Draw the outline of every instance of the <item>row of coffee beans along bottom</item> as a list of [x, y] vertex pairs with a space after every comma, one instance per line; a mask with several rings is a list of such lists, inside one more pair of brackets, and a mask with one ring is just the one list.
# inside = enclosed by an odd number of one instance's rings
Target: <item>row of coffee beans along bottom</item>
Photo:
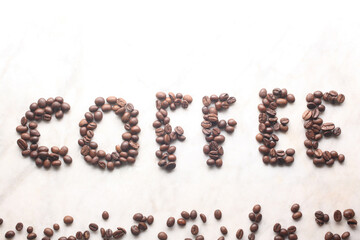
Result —
[[[176, 224], [180, 227], [184, 227], [188, 224], [192, 224], [189, 235], [185, 240], [201, 240], [205, 239], [200, 230], [200, 227], [193, 222], [199, 217], [203, 225], [207, 222], [207, 216], [203, 213], [198, 214], [196, 210], [189, 211], [181, 211], [179, 219], [171, 216], [167, 219], [165, 228], [169, 229], [173, 228]], [[118, 227], [114, 230], [101, 227], [96, 223], [89, 223], [89, 229], [84, 231], [78, 231], [73, 235], [67, 237], [63, 236], [58, 238], [60, 240], [75, 240], [90, 239], [92, 233], [99, 231], [102, 239], [106, 240], [115, 239], [119, 239], [123, 237], [128, 233], [126, 229], [122, 227]], [[137, 213], [133, 215], [133, 220], [137, 223], [130, 227], [130, 232], [133, 236], [137, 236], [148, 229], [148, 226], [152, 225], [155, 218], [151, 215], [146, 216], [141, 213]], [[255, 234], [259, 228], [259, 224], [262, 220], [261, 207], [259, 204], [255, 204], [248, 216], [250, 221], [252, 222], [249, 228], [250, 232], [246, 238], [250, 240], [255, 240]], [[297, 229], [295, 225], [285, 228], [279, 223], [275, 223], [273, 230], [276, 234], [273, 240], [282, 240], [287, 239], [294, 240], [298, 239], [296, 232]], [[342, 212], [338, 209], [333, 214], [335, 222], [340, 223], [343, 216], [347, 221], [348, 225], [354, 229], [357, 225], [355, 218], [355, 211], [352, 209], [347, 209]], [[49, 240], [54, 237], [54, 234], [60, 230], [60, 224], [54, 223], [52, 227], [47, 227], [43, 229], [43, 235], [42, 240]], [[320, 211], [315, 211], [315, 221], [320, 227], [325, 223], [329, 222], [330, 216]], [[341, 235], [328, 232], [325, 235], [325, 240], [338, 240], [350, 238], [350, 232], [346, 231]], [[5, 238], [10, 239], [15, 238], [16, 232], [20, 232], [24, 229], [24, 224], [20, 222], [15, 225], [15, 230], [10, 230], [5, 233]], [[293, 215], [293, 219], [297, 221], [302, 218], [302, 214], [299, 210], [301, 205], [294, 203], [291, 208]], [[219, 235], [218, 240], [223, 240], [230, 235], [226, 226], [219, 227]], [[26, 228], [27, 235], [27, 239], [37, 239], [38, 236], [31, 225]], [[70, 226], [74, 221], [73, 216], [65, 216], [63, 219], [65, 226]], [[212, 216], [219, 222], [223, 216], [221, 210], [217, 209]], [[245, 235], [243, 228], [239, 228], [235, 234], [236, 239], [242, 239]], [[169, 239], [165, 231], [162, 231], [157, 234], [158, 239], [163, 240]], [[104, 221], [108, 220], [110, 216], [108, 212], [104, 211], [101, 216]], [[4, 221], [0, 217], [0, 226]]]

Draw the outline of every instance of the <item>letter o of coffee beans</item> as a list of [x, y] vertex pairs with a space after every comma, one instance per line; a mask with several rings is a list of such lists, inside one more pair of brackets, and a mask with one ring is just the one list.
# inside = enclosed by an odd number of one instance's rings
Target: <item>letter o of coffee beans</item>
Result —
[[275, 147], [279, 139], [277, 135], [273, 132], [279, 131], [284, 132], [288, 132], [288, 128], [289, 118], [281, 118], [279, 122], [276, 111], [277, 107], [285, 107], [289, 103], [293, 103], [295, 99], [294, 95], [288, 94], [287, 89], [283, 89], [277, 88], [273, 89], [272, 93], [268, 93], [266, 89], [260, 89], [259, 95], [262, 99], [262, 103], [258, 105], [258, 109], [260, 113], [258, 118], [259, 122], [259, 132], [256, 136], [257, 141], [262, 144], [259, 148], [259, 152], [263, 155], [263, 162], [266, 164], [290, 164], [294, 162], [294, 158], [295, 150], [291, 148], [287, 149], [286, 151], [282, 150], [276, 150]]
[[323, 93], [320, 91], [315, 91], [314, 93], [310, 93], [306, 96], [307, 106], [308, 109], [303, 113], [302, 117], [304, 121], [304, 127], [306, 131], [305, 135], [307, 139], [305, 140], [304, 144], [307, 149], [306, 153], [308, 157], [312, 158], [314, 165], [319, 166], [326, 164], [328, 166], [332, 166], [337, 159], [341, 163], [345, 160], [345, 156], [343, 154], [339, 154], [335, 151], [322, 151], [319, 147], [318, 149], [319, 141], [324, 137], [338, 136], [341, 134], [341, 130], [339, 127], [335, 127], [335, 124], [331, 123], [324, 123], [322, 118], [319, 117], [321, 113], [325, 111], [325, 107], [322, 103], [322, 101], [328, 102], [332, 104], [340, 104], [344, 102], [345, 98], [344, 94], [339, 94], [335, 91], [332, 91]]
[[40, 138], [40, 133], [37, 129], [38, 124], [41, 120], [49, 122], [54, 114], [56, 119], [60, 119], [65, 115], [63, 114], [70, 110], [70, 105], [63, 101], [65, 100], [61, 97], [47, 99], [41, 98], [36, 102], [32, 103], [29, 107], [29, 109], [21, 119], [21, 125], [17, 126], [16, 131], [22, 136], [17, 141], [18, 146], [22, 151], [22, 155], [25, 157], [29, 157], [35, 160], [35, 164], [39, 167], [50, 168], [51, 166], [56, 167], [61, 166], [60, 156], [63, 157], [63, 161], [67, 164], [72, 163], [72, 159], [68, 154], [68, 148], [64, 146], [60, 148], [55, 146], [51, 147], [51, 152], [49, 152], [49, 148], [45, 146], [39, 146], [38, 142]]
[[[134, 108], [133, 104], [127, 103], [124, 99], [111, 96], [106, 99], [99, 97], [95, 99], [95, 105], [89, 106], [89, 111], [84, 114], [85, 118], [79, 122], [80, 132], [82, 138], [78, 140], [78, 143], [81, 147], [81, 153], [84, 157], [85, 161], [102, 169], [106, 169], [111, 170], [124, 164], [130, 164], [134, 163], [138, 154], [139, 145], [138, 143], [139, 137], [138, 135], [141, 130], [137, 125], [138, 121], [137, 117], [140, 112]], [[98, 150], [98, 144], [92, 140], [94, 135], [94, 131], [97, 127], [97, 123], [101, 121], [103, 117], [103, 112], [108, 112], [112, 111], [121, 118], [121, 121], [125, 124], [124, 127], [126, 132], [122, 134], [123, 142], [115, 147], [115, 151], [111, 153], [107, 153], [102, 150]]]

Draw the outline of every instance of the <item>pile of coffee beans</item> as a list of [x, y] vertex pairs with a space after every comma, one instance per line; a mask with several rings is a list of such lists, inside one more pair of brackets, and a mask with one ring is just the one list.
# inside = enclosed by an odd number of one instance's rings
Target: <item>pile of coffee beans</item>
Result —
[[24, 117], [21, 118], [20, 125], [16, 127], [16, 131], [21, 135], [21, 138], [17, 140], [17, 143], [22, 152], [23, 157], [29, 157], [35, 160], [35, 164], [39, 167], [50, 168], [51, 166], [58, 167], [63, 163], [59, 159], [61, 155], [65, 163], [69, 165], [72, 161], [72, 159], [68, 154], [68, 148], [64, 146], [60, 148], [55, 146], [51, 148], [51, 153], [49, 153], [49, 148], [45, 146], [39, 146], [38, 143], [40, 137], [40, 133], [37, 129], [38, 123], [42, 120], [49, 122], [54, 114], [57, 119], [61, 119], [64, 115], [64, 114], [70, 110], [70, 105], [63, 101], [65, 100], [61, 97], [47, 99], [41, 98], [36, 102], [32, 103], [29, 108]]
[[261, 207], [259, 204], [255, 204], [252, 210], [253, 211], [249, 213], [249, 218], [252, 223], [250, 227], [250, 229], [251, 233], [248, 235], [248, 239], [250, 240], [254, 240], [255, 238], [255, 234], [258, 230], [259, 229], [259, 225], [257, 225], [261, 222], [262, 218], [262, 214], [260, 213], [261, 209]]
[[350, 232], [347, 231], [345, 232], [341, 235], [341, 238], [340, 235], [335, 233], [334, 235], [332, 232], [327, 232], [325, 235], [324, 239], [327, 240], [335, 240], [348, 239], [350, 236]]
[[138, 224], [131, 227], [131, 232], [134, 236], [138, 236], [141, 232], [146, 231], [148, 228], [147, 224], [150, 225], [153, 223], [154, 219], [155, 218], [151, 215], [150, 215], [147, 217], [145, 216], [141, 213], [137, 213], [133, 215], [133, 220], [137, 222], [138, 222]]
[[218, 118], [218, 111], [229, 109], [228, 108], [237, 101], [235, 97], [230, 97], [228, 93], [223, 93], [218, 96], [214, 94], [210, 96], [204, 96], [202, 100], [204, 106], [202, 107], [203, 117], [204, 121], [202, 121], [201, 125], [203, 129], [202, 131], [208, 144], [203, 147], [203, 152], [210, 157], [206, 162], [208, 166], [214, 166], [221, 167], [223, 163], [222, 156], [225, 153], [221, 145], [225, 140], [225, 136], [220, 133], [224, 130], [228, 133], [233, 133], [237, 124], [237, 122], [233, 119], [229, 119], [227, 122]]
[[288, 94], [287, 89], [283, 89], [277, 88], [273, 89], [272, 93], [268, 93], [266, 89], [264, 88], [260, 90], [259, 95], [262, 99], [262, 103], [258, 105], [258, 109], [260, 113], [258, 118], [259, 122], [259, 132], [256, 136], [256, 139], [258, 142], [264, 144], [259, 147], [259, 151], [263, 156], [263, 162], [266, 164], [270, 163], [273, 164], [290, 164], [294, 162], [294, 158], [295, 150], [290, 148], [285, 151], [281, 150], [276, 150], [275, 147], [279, 139], [277, 135], [273, 132], [279, 131], [284, 132], [288, 132], [288, 128], [289, 118], [281, 118], [279, 123], [276, 111], [277, 107], [285, 107], [288, 103], [292, 103], [296, 100], [293, 94]]
[[294, 204], [293, 204], [291, 208], [291, 209], [292, 214], [293, 212], [292, 217], [294, 220], [298, 220], [302, 217], [302, 213], [303, 212], [299, 211], [300, 207], [300, 205], [296, 203]]
[[[135, 161], [138, 154], [139, 144], [138, 142], [139, 138], [138, 134], [140, 133], [141, 129], [137, 126], [138, 122], [137, 118], [139, 111], [134, 108], [133, 104], [127, 102], [122, 98], [118, 98], [111, 96], [105, 100], [102, 96], [95, 99], [95, 105], [89, 106], [89, 112], [85, 112], [85, 118], [79, 122], [80, 132], [82, 138], [78, 140], [78, 143], [81, 147], [81, 154], [83, 155], [86, 162], [103, 169], [113, 170], [115, 167], [119, 167], [124, 164], [133, 164]], [[115, 147], [115, 151], [111, 153], [107, 153], [103, 150], [97, 150], [98, 144], [92, 140], [94, 135], [94, 131], [97, 127], [97, 123], [101, 121], [103, 117], [103, 112], [109, 112], [111, 110], [120, 117], [124, 125], [126, 132], [122, 134], [123, 142]]]
[[296, 235], [296, 230], [297, 230], [296, 226], [291, 226], [287, 228], [283, 228], [280, 223], [276, 223], [273, 228], [273, 230], [276, 234], [276, 237], [275, 235], [274, 240], [283, 240], [287, 238], [287, 239], [292, 240], [297, 240], [298, 238], [297, 233]]
[[307, 140], [305, 140], [304, 144], [307, 149], [307, 155], [312, 158], [315, 165], [320, 166], [325, 164], [329, 166], [333, 165], [336, 159], [341, 163], [345, 161], [345, 157], [343, 154], [339, 154], [335, 151], [322, 151], [318, 146], [319, 142], [323, 136], [328, 137], [333, 136], [338, 137], [341, 133], [341, 129], [337, 127], [332, 123], [324, 123], [322, 118], [319, 117], [321, 113], [325, 111], [325, 107], [322, 103], [322, 100], [334, 104], [340, 104], [344, 102], [345, 98], [344, 94], [339, 94], [335, 91], [332, 91], [323, 93], [320, 91], [315, 91], [314, 93], [310, 93], [306, 96], [307, 106], [308, 109], [303, 113], [302, 118], [305, 120], [304, 127], [306, 130], [306, 136]]
[[330, 219], [328, 214], [324, 214], [323, 212], [319, 210], [320, 211], [316, 211], [315, 214], [315, 222], [320, 226], [324, 225], [324, 223], [328, 223], [329, 219]]
[[167, 109], [175, 110], [180, 107], [186, 109], [191, 104], [193, 100], [190, 95], [184, 95], [180, 93], [175, 94], [171, 92], [167, 95], [163, 92], [157, 92], [156, 95], [156, 106], [157, 110], [156, 115], [157, 120], [153, 121], [153, 126], [155, 129], [156, 136], [156, 141], [160, 146], [159, 150], [155, 151], [156, 156], [159, 160], [158, 165], [162, 168], [169, 170], [173, 170], [176, 166], [176, 155], [174, 154], [176, 150], [175, 146], [170, 144], [176, 140], [184, 141], [187, 138], [184, 136], [184, 132], [183, 127], [177, 126], [173, 129], [170, 123], [170, 119], [168, 115]]

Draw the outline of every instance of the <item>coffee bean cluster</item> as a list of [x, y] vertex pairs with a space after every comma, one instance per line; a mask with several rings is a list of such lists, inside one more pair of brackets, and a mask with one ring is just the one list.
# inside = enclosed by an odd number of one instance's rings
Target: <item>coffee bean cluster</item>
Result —
[[357, 225], [357, 221], [358, 220], [354, 219], [355, 215], [355, 211], [352, 209], [346, 209], [345, 211], [344, 209], [343, 215], [346, 220], [347, 220], [347, 224], [351, 227], [355, 228]]
[[324, 239], [327, 240], [335, 240], [348, 239], [350, 236], [350, 232], [347, 231], [345, 232], [340, 236], [340, 235], [336, 233], [334, 234], [331, 232], [327, 232], [325, 235]]
[[291, 209], [292, 214], [293, 212], [292, 217], [294, 220], [298, 220], [302, 217], [302, 213], [303, 212], [299, 211], [300, 207], [300, 205], [296, 203], [294, 204], [293, 204], [291, 208]]
[[315, 165], [320, 166], [325, 164], [329, 166], [333, 165], [336, 159], [341, 163], [344, 162], [345, 158], [344, 154], [339, 154], [335, 151], [323, 151], [318, 147], [319, 141], [324, 137], [338, 136], [341, 134], [341, 130], [339, 127], [335, 127], [335, 124], [331, 123], [324, 123], [322, 118], [319, 117], [321, 113], [325, 111], [325, 107], [322, 103], [322, 100], [329, 103], [334, 104], [340, 104], [344, 102], [345, 98], [344, 94], [339, 94], [335, 91], [332, 91], [323, 93], [320, 91], [315, 91], [314, 93], [310, 93], [306, 96], [307, 106], [308, 109], [303, 113], [302, 118], [305, 120], [304, 127], [306, 130], [306, 138], [304, 144], [307, 149], [307, 155], [312, 158]]
[[65, 163], [69, 165], [72, 161], [72, 159], [68, 154], [68, 148], [64, 146], [60, 148], [55, 146], [51, 148], [51, 152], [49, 152], [49, 148], [45, 146], [39, 146], [38, 143], [40, 137], [40, 133], [37, 129], [38, 123], [42, 120], [49, 122], [52, 118], [52, 115], [55, 115], [55, 118], [60, 119], [65, 115], [63, 114], [70, 110], [70, 105], [63, 101], [65, 100], [61, 97], [47, 99], [41, 98], [36, 102], [32, 103], [29, 108], [24, 117], [21, 118], [20, 125], [16, 127], [16, 131], [22, 136], [17, 141], [18, 146], [22, 151], [22, 155], [25, 157], [29, 157], [35, 160], [35, 164], [39, 167], [49, 168], [52, 166], [57, 167], [61, 166], [60, 156], [62, 156]]
[[275, 147], [279, 139], [277, 135], [273, 132], [279, 131], [284, 132], [288, 132], [288, 128], [289, 118], [281, 118], [279, 122], [276, 111], [277, 107], [285, 107], [288, 103], [292, 103], [296, 100], [293, 94], [288, 94], [287, 89], [283, 89], [277, 88], [273, 89], [272, 93], [268, 93], [266, 89], [264, 88], [260, 90], [259, 95], [262, 99], [262, 103], [258, 105], [258, 109], [260, 113], [258, 118], [259, 122], [259, 132], [256, 136], [256, 139], [258, 142], [264, 144], [259, 147], [259, 151], [263, 156], [263, 162], [266, 164], [290, 164], [294, 162], [294, 158], [295, 150], [291, 148], [287, 149], [286, 151], [282, 150], [276, 150]]
[[203, 150], [204, 154], [208, 155], [209, 159], [206, 162], [208, 166], [212, 166], [221, 167], [223, 163], [222, 157], [224, 153], [224, 151], [221, 145], [225, 140], [225, 136], [220, 133], [224, 130], [228, 133], [233, 133], [237, 124], [237, 123], [234, 119], [230, 119], [227, 121], [218, 119], [218, 112], [227, 109], [236, 102], [236, 97], [230, 97], [228, 93], [223, 93], [218, 96], [214, 94], [210, 96], [204, 96], [202, 100], [204, 106], [202, 109], [204, 122], [203, 120], [201, 124], [203, 133], [208, 144], [204, 145]]
[[[84, 113], [85, 117], [79, 123], [81, 139], [78, 140], [78, 143], [81, 147], [81, 154], [83, 155], [86, 162], [102, 169], [112, 170], [116, 167], [119, 167], [124, 164], [133, 164], [135, 161], [138, 154], [139, 144], [138, 142], [139, 138], [138, 134], [139, 134], [141, 130], [138, 126], [138, 121], [137, 117], [140, 112], [134, 108], [133, 104], [127, 102], [122, 98], [118, 98], [111, 96], [105, 100], [102, 96], [95, 99], [95, 105], [89, 106], [89, 112]], [[97, 127], [97, 123], [101, 121], [103, 117], [103, 112], [109, 112], [111, 110], [120, 117], [126, 131], [122, 136], [123, 142], [115, 147], [115, 151], [111, 153], [107, 153], [103, 150], [97, 150], [98, 144], [92, 140], [94, 135], [94, 131]]]
[[249, 218], [252, 223], [250, 227], [250, 229], [251, 233], [248, 235], [248, 239], [250, 240], [254, 240], [255, 238], [255, 234], [258, 230], [259, 229], [259, 225], [258, 225], [261, 221], [262, 220], [261, 207], [259, 204], [257, 204], [253, 207], [252, 212], [249, 213]]
[[320, 226], [325, 225], [323, 224], [328, 223], [329, 219], [330, 219], [328, 214], [326, 214], [319, 210], [320, 211], [316, 211], [315, 214], [315, 222]]
[[159, 150], [155, 151], [156, 156], [159, 160], [158, 164], [160, 167], [170, 171], [176, 167], [176, 155], [174, 154], [176, 150], [175, 146], [171, 144], [176, 140], [184, 141], [186, 139], [183, 128], [179, 126], [175, 126], [174, 130], [170, 124], [170, 119], [168, 115], [167, 109], [169, 108], [173, 111], [180, 107], [186, 109], [191, 104], [193, 100], [190, 95], [184, 95], [180, 93], [175, 94], [171, 92], [167, 95], [163, 92], [156, 92], [156, 106], [157, 110], [156, 115], [157, 120], [153, 121], [153, 126], [155, 129], [156, 137], [156, 141], [160, 146]]
[[274, 240], [282, 240], [286, 239], [293, 240], [297, 240], [298, 238], [297, 233], [296, 235], [296, 230], [297, 230], [296, 226], [291, 226], [287, 228], [282, 227], [280, 223], [276, 223], [273, 227], [273, 230], [276, 234], [274, 238]]
[[151, 215], [150, 215], [147, 217], [145, 216], [141, 213], [137, 213], [133, 215], [133, 220], [137, 222], [138, 222], [138, 224], [131, 227], [131, 232], [134, 236], [138, 236], [141, 232], [146, 231], [148, 228], [147, 224], [150, 225], [153, 223], [154, 219], [155, 218]]

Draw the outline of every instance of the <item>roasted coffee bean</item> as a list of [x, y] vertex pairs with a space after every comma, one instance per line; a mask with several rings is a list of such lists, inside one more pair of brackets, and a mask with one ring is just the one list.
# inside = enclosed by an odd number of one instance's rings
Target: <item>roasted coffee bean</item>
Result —
[[254, 233], [250, 233], [248, 236], [248, 239], [251, 240], [255, 240], [255, 234]]
[[207, 219], [205, 214], [201, 213], [200, 216], [201, 219], [203, 223], [206, 223]]
[[194, 220], [197, 218], [197, 211], [196, 210], [192, 210], [190, 213], [190, 217], [193, 221]]
[[196, 236], [195, 240], [204, 240], [205, 239], [203, 235], [200, 235]]
[[293, 213], [292, 218], [295, 220], [299, 220], [302, 216], [302, 212], [298, 211], [298, 212]]
[[137, 225], [133, 225], [131, 228], [131, 233], [136, 236], [140, 234], [140, 230]]
[[60, 228], [59, 224], [55, 224], [57, 223], [53, 224], [53, 229], [56, 231], [58, 231]]
[[221, 226], [220, 228], [220, 232], [224, 235], [226, 235], [228, 232], [227, 228], [225, 226]]
[[353, 209], [347, 209], [345, 210], [344, 210], [343, 214], [344, 218], [349, 219], [353, 218], [355, 215], [355, 213]]
[[186, 224], [186, 220], [183, 218], [179, 218], [177, 221], [178, 225], [181, 226], [185, 226]]
[[273, 230], [275, 233], [279, 233], [281, 229], [281, 224], [280, 223], [276, 223], [273, 228]]
[[256, 232], [258, 229], [258, 224], [257, 223], [253, 223], [250, 227], [250, 231], [252, 232]]
[[148, 228], [145, 222], [140, 222], [138, 225], [139, 229], [142, 231], [148, 230], [146, 229]]
[[220, 220], [222, 216], [222, 212], [218, 209], [216, 211], [215, 209], [214, 216], [217, 220]]
[[151, 215], [150, 214], [147, 218], [147, 220], [146, 220], [149, 225], [151, 225], [154, 221], [154, 217]]
[[90, 223], [92, 224], [89, 224], [89, 229], [94, 232], [98, 230], [98, 225], [94, 223]]
[[169, 227], [173, 227], [175, 223], [175, 218], [173, 217], [169, 217], [167, 221], [167, 226]]
[[256, 214], [260, 212], [261, 210], [261, 206], [258, 204], [256, 204], [253, 208], [253, 212]]
[[106, 211], [105, 210], [102, 214], [102, 218], [105, 220], [107, 220], [109, 217], [109, 213]]
[[317, 211], [315, 212], [315, 216], [318, 220], [319, 219], [323, 220], [324, 218], [324, 213], [321, 211]]
[[53, 231], [51, 228], [45, 228], [43, 232], [45, 236], [46, 235], [48, 237], [52, 237], [54, 232]]
[[242, 239], [242, 238], [244, 234], [243, 230], [242, 229], [238, 229], [236, 233], [236, 238], [238, 239]]
[[342, 215], [341, 211], [337, 210], [334, 212], [334, 219], [336, 222], [340, 222], [342, 219]]
[[164, 232], [160, 232], [158, 235], [158, 239], [161, 240], [166, 240], [167, 238], [167, 234]]
[[181, 214], [182, 217], [187, 220], [188, 219], [190, 218], [190, 214], [186, 211], [182, 211]]
[[33, 231], [33, 227], [32, 226], [28, 226], [27, 229], [27, 233], [32, 233]]
[[349, 219], [348, 218], [347, 223], [350, 227], [354, 227], [353, 228], [357, 226], [357, 220], [356, 220], [352, 218], [353, 219]]
[[294, 214], [295, 213], [299, 211], [300, 207], [300, 205], [296, 203], [292, 205], [291, 210]]
[[252, 212], [251, 213], [250, 212], [248, 216], [251, 222], [252, 220], [254, 222], [256, 218], [256, 214]]
[[292, 233], [288, 235], [288, 239], [291, 240], [297, 240], [298, 238], [298, 236], [296, 234]]
[[345, 232], [341, 235], [341, 239], [348, 239], [350, 236], [350, 232]]
[[15, 229], [18, 231], [22, 231], [23, 227], [23, 223], [20, 222], [16, 224]]
[[72, 218], [74, 217], [69, 216], [65, 216], [63, 220], [63, 222], [67, 225], [68, 225], [72, 224], [74, 219]]
[[197, 225], [193, 225], [191, 228], [191, 234], [195, 236], [199, 233], [199, 229]]
[[5, 234], [5, 238], [10, 239], [14, 237], [15, 236], [15, 232], [13, 231], [7, 231]]

